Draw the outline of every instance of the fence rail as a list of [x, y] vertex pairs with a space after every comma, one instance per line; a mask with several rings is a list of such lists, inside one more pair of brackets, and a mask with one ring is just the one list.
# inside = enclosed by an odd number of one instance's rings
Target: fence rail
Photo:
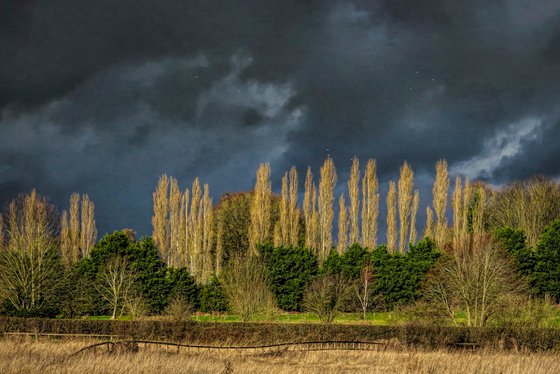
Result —
[[339, 350], [372, 350], [376, 347], [386, 343], [373, 341], [317, 341], [287, 342], [274, 344], [256, 345], [233, 346], [215, 345], [206, 345], [188, 344], [172, 342], [140, 340], [127, 340], [123, 341], [105, 341], [87, 346], [70, 355], [73, 356], [90, 351], [96, 352], [98, 348], [105, 346], [107, 352], [124, 351], [138, 351], [140, 346], [148, 347], [148, 346], [171, 347], [175, 348], [178, 353], [180, 349], [201, 351], [222, 350], [255, 351], [255, 353], [295, 351], [316, 351]]

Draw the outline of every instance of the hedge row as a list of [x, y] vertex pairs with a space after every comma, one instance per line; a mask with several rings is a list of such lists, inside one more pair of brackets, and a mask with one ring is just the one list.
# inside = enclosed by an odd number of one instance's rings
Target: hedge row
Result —
[[355, 325], [290, 324], [270, 323], [218, 323], [155, 321], [133, 321], [80, 320], [5, 318], [0, 318], [0, 333], [16, 332], [37, 333], [110, 335], [125, 339], [133, 339], [179, 341], [185, 343], [232, 345], [254, 345], [290, 342], [343, 340], [350, 341], [365, 341], [396, 340], [403, 344], [429, 348], [439, 348], [456, 347], [466, 343], [472, 343], [481, 348], [500, 349], [556, 350], [560, 350], [560, 329], [540, 329], [516, 327], [502, 328], [474, 328], [431, 326], [377, 326]]

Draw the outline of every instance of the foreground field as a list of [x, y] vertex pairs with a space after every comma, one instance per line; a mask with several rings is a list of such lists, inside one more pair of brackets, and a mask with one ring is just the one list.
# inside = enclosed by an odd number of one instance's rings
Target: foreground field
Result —
[[92, 341], [20, 340], [5, 339], [0, 341], [0, 373], [127, 373], [131, 372], [156, 373], [291, 373], [457, 373], [557, 373], [558, 354], [547, 353], [479, 352], [438, 350], [434, 351], [406, 350], [394, 347], [376, 351], [331, 351], [287, 352], [277, 355], [253, 353], [229, 352], [208, 350], [203, 352], [175, 351], [167, 351], [159, 349], [142, 349], [137, 353], [108, 353], [101, 351], [96, 354], [90, 352], [71, 357], [69, 356]]

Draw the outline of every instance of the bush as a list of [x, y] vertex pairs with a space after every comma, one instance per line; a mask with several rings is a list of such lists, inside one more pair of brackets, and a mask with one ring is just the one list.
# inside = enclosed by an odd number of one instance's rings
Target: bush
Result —
[[542, 295], [549, 294], [556, 302], [560, 302], [560, 220], [555, 220], [545, 228], [538, 242], [535, 257], [534, 273], [530, 275], [531, 284], [535, 287], [537, 295]]
[[395, 306], [410, 303], [416, 300], [421, 296], [420, 287], [425, 280], [428, 272], [434, 265], [440, 254], [435, 249], [434, 241], [427, 238], [414, 245], [410, 245], [409, 251], [404, 254], [397, 253], [393, 254], [388, 254], [385, 246], [380, 246], [372, 253], [371, 262], [374, 273], [374, 282], [373, 293], [379, 295], [387, 308], [392, 308]]
[[184, 297], [177, 295], [170, 302], [164, 310], [162, 314], [170, 319], [170, 320], [178, 322], [182, 322], [190, 320], [193, 310], [192, 306]]
[[253, 320], [259, 317], [269, 315], [275, 311], [276, 307], [274, 300], [274, 296], [268, 287], [268, 282], [266, 278], [266, 268], [259, 258], [255, 257], [238, 258], [231, 260], [224, 274], [223, 283], [224, 290], [229, 302], [232, 312], [238, 315], [242, 321], [246, 321]]
[[76, 266], [74, 277], [84, 286], [80, 298], [87, 300], [91, 303], [91, 309], [84, 312], [88, 314], [103, 314], [109, 312], [102, 300], [95, 290], [96, 278], [103, 269], [109, 258], [113, 256], [120, 256], [127, 259], [131, 269], [137, 276], [135, 290], [145, 301], [150, 313], [159, 313], [168, 304], [170, 296], [170, 283], [166, 277], [167, 271], [165, 264], [161, 259], [157, 250], [151, 238], [145, 238], [138, 242], [131, 239], [130, 235], [125, 232], [116, 231], [112, 234], [108, 234], [101, 239], [90, 252], [90, 256], [81, 260]]
[[216, 277], [212, 277], [207, 284], [201, 287], [200, 292], [200, 310], [207, 313], [210, 312], [226, 312], [229, 308], [228, 301], [225, 292], [221, 283]]
[[323, 274], [311, 282], [305, 293], [303, 304], [305, 309], [310, 312], [316, 314], [323, 323], [332, 323], [334, 319], [344, 307], [350, 298], [352, 287], [347, 277], [342, 274]]
[[269, 245], [261, 246], [260, 250], [266, 265], [268, 276], [269, 286], [275, 296], [279, 307], [284, 310], [289, 311], [301, 311], [303, 296], [306, 288], [312, 277], [316, 275], [318, 267], [316, 256], [310, 250], [300, 247], [295, 248], [289, 247], [281, 247], [273, 248]]
[[169, 283], [170, 288], [169, 299], [171, 301], [177, 298], [183, 299], [184, 301], [188, 302], [192, 309], [198, 309], [200, 306], [200, 289], [196, 284], [194, 279], [188, 272], [186, 268], [168, 268], [167, 280]]

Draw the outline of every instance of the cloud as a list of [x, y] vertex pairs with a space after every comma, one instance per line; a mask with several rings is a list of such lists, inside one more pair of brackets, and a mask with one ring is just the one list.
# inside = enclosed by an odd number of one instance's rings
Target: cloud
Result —
[[542, 120], [534, 118], [528, 118], [524, 120], [510, 125], [505, 128], [500, 130], [490, 139], [485, 142], [482, 153], [468, 160], [457, 163], [451, 167], [451, 173], [465, 176], [471, 179], [481, 178], [490, 179], [494, 176], [494, 172], [505, 162], [510, 161], [519, 156], [523, 156], [524, 146], [538, 138], [541, 132], [542, 124]]
[[216, 1], [181, 0], [139, 1], [83, 0], [78, 6], [71, 0], [34, 0], [3, 3], [0, 13], [0, 46], [4, 57], [0, 63], [0, 201], [5, 203], [17, 193], [35, 187], [65, 208], [71, 191], [88, 192], [96, 202], [100, 232], [131, 226], [142, 234], [150, 233], [151, 194], [160, 173], [173, 174], [185, 186], [197, 175], [210, 184], [216, 201], [222, 192], [250, 189], [259, 162], [272, 162], [274, 188], [278, 189], [282, 173], [294, 164], [302, 174], [308, 164], [316, 171], [328, 152], [338, 167], [341, 192], [353, 157], [377, 159], [380, 183], [395, 179], [403, 159], [411, 163], [416, 172], [424, 203], [429, 200], [430, 180], [436, 160], [444, 158], [459, 171], [499, 184], [538, 173], [558, 177], [560, 123], [558, 82], [560, 78], [560, 5], [549, 1], [509, 0], [490, 3], [486, 1], [341, 0], [317, 1], [282, 0]]

